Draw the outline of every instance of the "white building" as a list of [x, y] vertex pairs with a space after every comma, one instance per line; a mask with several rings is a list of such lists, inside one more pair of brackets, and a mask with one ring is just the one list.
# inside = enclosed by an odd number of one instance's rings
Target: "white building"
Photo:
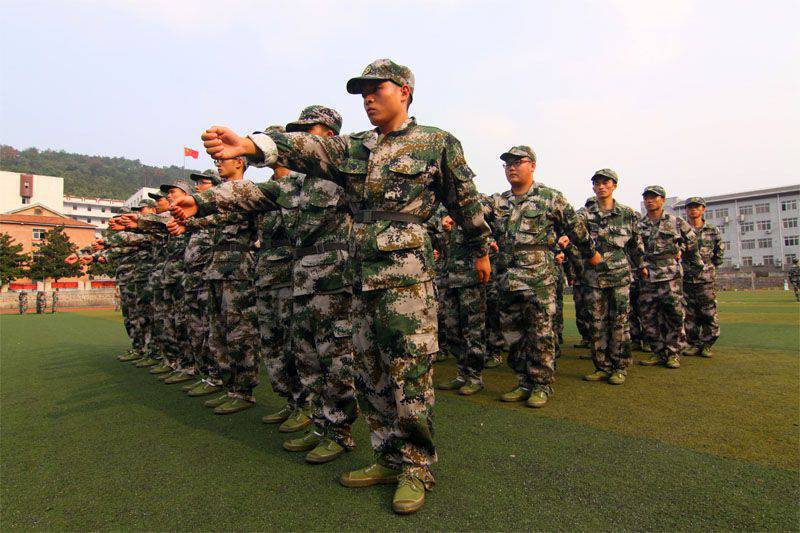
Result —
[[124, 202], [125, 207], [136, 207], [142, 199], [146, 199], [149, 198], [148, 193], [154, 192], [159, 192], [159, 189], [155, 188], [147, 187], [143, 187], [138, 190], [126, 200]]
[[33, 204], [40, 204], [54, 211], [63, 213], [63, 178], [59, 177], [29, 174], [14, 172], [0, 171], [0, 213], [6, 213]]
[[114, 215], [119, 213], [125, 202], [121, 200], [89, 197], [70, 196], [66, 195], [63, 198], [63, 209], [62, 213], [71, 218], [89, 223], [100, 229], [105, 229], [108, 224], [108, 220]]

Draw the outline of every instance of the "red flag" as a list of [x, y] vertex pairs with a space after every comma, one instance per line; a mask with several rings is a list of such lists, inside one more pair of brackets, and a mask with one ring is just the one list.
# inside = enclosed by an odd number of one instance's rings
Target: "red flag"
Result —
[[184, 157], [191, 157], [195, 159], [197, 159], [199, 155], [199, 151], [191, 149], [186, 147], [184, 147]]

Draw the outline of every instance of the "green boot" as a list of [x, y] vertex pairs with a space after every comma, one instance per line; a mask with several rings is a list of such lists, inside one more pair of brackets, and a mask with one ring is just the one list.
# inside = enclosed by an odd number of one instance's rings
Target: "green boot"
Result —
[[708, 358], [712, 358], [713, 354], [709, 348], [702, 346], [704, 347], [700, 347], [698, 355], [702, 357]]
[[578, 357], [579, 359], [584, 360], [592, 360], [592, 355], [590, 354], [579, 354]]
[[210, 383], [206, 381], [202, 381], [199, 385], [193, 388], [187, 392], [187, 395], [191, 397], [199, 397], [208, 395], [213, 394], [221, 390], [221, 387]]
[[472, 382], [468, 382], [458, 389], [458, 395], [468, 396], [473, 395], [481, 391], [484, 387], [483, 383], [477, 382], [479, 383]]
[[699, 356], [702, 352], [702, 347], [690, 347], [683, 351], [683, 355], [688, 356]]
[[223, 395], [213, 399], [205, 401], [203, 405], [210, 408], [215, 408], [220, 406], [228, 402], [231, 398], [227, 394], [223, 394]]
[[174, 370], [173, 370], [168, 373], [162, 374], [157, 375], [157, 379], [161, 380], [162, 382], [170, 378], [179, 374], [180, 374], [180, 371]]
[[153, 358], [149, 357], [147, 357], [135, 363], [136, 368], [142, 368], [151, 367], [156, 365], [159, 364], [159, 361]]
[[618, 370], [614, 370], [608, 379], [608, 383], [614, 385], [621, 385], [625, 383], [626, 379], [626, 375], [624, 371]]
[[301, 437], [287, 440], [282, 445], [285, 450], [293, 452], [301, 452], [313, 450], [323, 441], [322, 437], [317, 428], [313, 428]]
[[287, 433], [291, 433], [299, 431], [309, 426], [312, 422], [305, 409], [296, 409], [278, 428], [279, 432]]
[[166, 379], [164, 381], [165, 384], [173, 384], [184, 383], [188, 381], [192, 381], [197, 378], [192, 374], [186, 373], [182, 371], [177, 371], [177, 374]]
[[525, 401], [529, 398], [531, 394], [531, 390], [521, 386], [519, 386], [514, 389], [502, 395], [500, 399], [504, 402], [516, 402]]
[[214, 409], [214, 414], [222, 415], [233, 414], [246, 410], [255, 406], [255, 401], [249, 401], [239, 397], [229, 398], [229, 401], [219, 406]]
[[574, 348], [590, 348], [590, 344], [588, 340], [584, 339], [583, 339], [578, 343], [573, 345]]
[[140, 353], [133, 351], [130, 352], [119, 356], [118, 355], [117, 359], [122, 362], [130, 362], [138, 360], [142, 357]]
[[193, 388], [198, 387], [202, 385], [203, 381], [201, 378], [200, 380], [190, 383], [181, 387], [181, 391], [188, 394], [188, 392], [192, 390]]
[[680, 367], [680, 363], [679, 359], [677, 355], [673, 355], [669, 357], [665, 363], [665, 366], [672, 369], [676, 369]]
[[652, 350], [649, 344], [645, 342], [642, 342], [641, 345], [641, 352], [646, 353], [652, 353]]
[[660, 356], [655, 353], [644, 360], [639, 360], [639, 364], [643, 366], [656, 366], [662, 364], [662, 360]]
[[484, 368], [495, 368], [500, 367], [503, 361], [501, 354], [496, 354], [485, 361]]
[[528, 407], [536, 408], [540, 408], [544, 406], [548, 401], [552, 391], [549, 387], [540, 386], [535, 388], [532, 392], [526, 403]]
[[582, 380], [591, 382], [604, 381], [609, 379], [611, 373], [604, 370], [595, 370], [594, 372], [583, 376]]
[[317, 446], [306, 455], [305, 459], [308, 463], [317, 464], [323, 464], [334, 460], [347, 451], [347, 449], [335, 441], [329, 438], [323, 438]]
[[415, 512], [422, 508], [425, 498], [425, 487], [422, 481], [415, 477], [407, 475], [401, 475], [399, 479], [397, 488], [394, 495], [392, 506], [395, 513], [402, 514], [410, 514]]
[[262, 418], [262, 422], [266, 424], [272, 424], [281, 423], [288, 419], [292, 412], [291, 408], [287, 403], [282, 409], [275, 413], [267, 415]]
[[438, 388], [441, 390], [455, 390], [459, 389], [466, 384], [466, 380], [459, 376], [449, 381], [440, 383], [439, 382]]
[[436, 355], [433, 362], [435, 363], [439, 363], [447, 360], [448, 359], [448, 355], [442, 351], [438, 351]]
[[172, 372], [173, 368], [168, 365], [164, 363], [149, 368], [149, 373], [155, 375], [163, 374]]
[[356, 488], [365, 487], [381, 484], [392, 484], [397, 483], [401, 470], [388, 467], [376, 463], [366, 467], [343, 474], [340, 478], [340, 484], [346, 487]]

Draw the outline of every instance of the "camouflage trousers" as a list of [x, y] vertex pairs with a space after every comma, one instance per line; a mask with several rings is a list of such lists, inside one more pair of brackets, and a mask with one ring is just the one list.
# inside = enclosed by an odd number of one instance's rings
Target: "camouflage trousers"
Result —
[[639, 298], [643, 341], [650, 344], [652, 351], [664, 360], [672, 356], [679, 357], [685, 344], [684, 309], [681, 278], [671, 280], [654, 282], [646, 281], [641, 285]]
[[450, 355], [447, 339], [447, 329], [445, 325], [446, 317], [446, 312], [445, 297], [447, 288], [446, 287], [446, 278], [441, 277], [437, 277], [434, 283], [434, 288], [436, 293], [437, 303], [437, 317], [438, 331], [437, 335], [439, 350], [443, 355], [448, 356]]
[[446, 336], [449, 340], [450, 353], [456, 358], [459, 371], [459, 376], [468, 382], [482, 384], [482, 375], [486, 353], [486, 297], [485, 286], [481, 284], [467, 287], [448, 288], [445, 292], [444, 305], [446, 309], [445, 318]]
[[630, 286], [630, 309], [628, 323], [631, 341], [638, 342], [642, 341], [641, 331], [640, 308], [639, 304], [640, 284], [639, 280], [634, 280]]
[[220, 377], [222, 384], [229, 392], [246, 397], [250, 396], [259, 382], [258, 375], [260, 352], [260, 342], [258, 331], [255, 288], [251, 280], [209, 280], [208, 314], [208, 348], [219, 366]]
[[38, 299], [37, 298], [36, 305], [36, 313], [39, 314], [43, 314], [46, 307], [46, 302], [42, 300]]
[[350, 320], [350, 309], [352, 296], [348, 291], [334, 294], [316, 294], [295, 297], [293, 301], [293, 313], [291, 321], [291, 343], [296, 354], [296, 365], [301, 385], [309, 392], [313, 407], [313, 420], [320, 432], [346, 448], [353, 448], [355, 443], [352, 437], [352, 426], [358, 416], [358, 410], [353, 373], [354, 360], [352, 342], [352, 324]]
[[291, 286], [278, 287], [257, 287], [257, 316], [262, 350], [267, 372], [273, 391], [285, 399], [292, 410], [305, 406], [308, 401], [308, 390], [301, 383], [297, 368], [297, 362], [291, 340], [291, 328], [293, 309], [293, 290]]
[[134, 336], [139, 339], [133, 342], [141, 346], [140, 351], [144, 356], [154, 356], [150, 350], [154, 347], [152, 336], [153, 310], [152, 305], [153, 295], [150, 284], [144, 280], [137, 280], [126, 285], [125, 293], [132, 293], [129, 300], [123, 295], [123, 291], [120, 291], [120, 297], [122, 305], [128, 307], [128, 314]]
[[58, 298], [57, 293], [54, 292], [53, 295], [51, 303], [51, 313], [55, 313], [57, 312], [58, 302]]
[[138, 352], [142, 351], [141, 335], [137, 330], [134, 318], [131, 314], [135, 309], [135, 303], [134, 284], [130, 282], [124, 283], [116, 281], [119, 289], [124, 327], [131, 341], [133, 349]]
[[688, 283], [684, 282], [683, 287], [686, 305], [685, 328], [687, 343], [692, 346], [708, 348], [714, 344], [720, 335], [720, 331], [716, 303], [716, 296], [714, 283]]
[[506, 350], [501, 330], [500, 313], [501, 304], [499, 287], [495, 281], [490, 280], [485, 289], [486, 293], [486, 358], [488, 359], [497, 356]]
[[371, 433], [371, 443], [379, 463], [390, 467], [401, 468], [406, 473], [420, 479], [429, 491], [436, 484], [430, 467], [438, 460], [433, 440], [433, 416], [434, 398], [432, 361], [437, 349], [437, 303], [432, 280], [404, 287], [355, 292], [352, 305], [353, 341], [356, 354], [355, 377], [361, 408]]
[[27, 299], [28, 298], [24, 298], [20, 300], [19, 301], [19, 314], [23, 314], [27, 313], [28, 306]]
[[591, 314], [586, 304], [586, 297], [587, 287], [581, 283], [575, 283], [572, 288], [575, 311], [577, 328], [582, 340], [588, 341], [592, 338], [591, 329]]
[[556, 309], [553, 320], [553, 325], [556, 336], [556, 342], [557, 354], [560, 354], [560, 344], [563, 343], [563, 328], [564, 324], [563, 313], [564, 283], [564, 278], [563, 271], [559, 265], [558, 269], [560, 273], [557, 277], [555, 288], [555, 297]]
[[592, 358], [597, 369], [610, 372], [618, 370], [624, 372], [632, 363], [628, 325], [629, 303], [629, 285], [604, 288], [586, 287], [586, 305], [593, 319], [592, 328]]
[[555, 379], [556, 336], [553, 327], [553, 319], [556, 310], [555, 295], [555, 285], [551, 284], [531, 290], [502, 292], [504, 305], [501, 309], [501, 317], [504, 338], [509, 348], [508, 364], [517, 375], [520, 386], [531, 389], [536, 386], [549, 386]]
[[207, 283], [204, 282], [198, 285], [185, 285], [185, 291], [184, 307], [186, 315], [186, 330], [188, 338], [192, 366], [197, 374], [205, 376], [215, 384], [221, 383], [219, 370], [218, 366], [209, 349], [208, 341], [209, 325], [207, 320], [209, 292]]
[[163, 357], [163, 348], [161, 344], [163, 337], [163, 331], [165, 308], [160, 280], [152, 277], [148, 281], [147, 292], [149, 296], [149, 310], [142, 309], [142, 312], [149, 313], [150, 319], [148, 322], [149, 326], [149, 334], [147, 337], [147, 343], [146, 352], [152, 357], [159, 359]]
[[791, 279], [790, 277], [790, 283], [792, 287], [796, 301], [800, 301], [800, 280], [796, 279]]
[[163, 285], [162, 294], [166, 311], [164, 316], [163, 337], [161, 344], [164, 348], [164, 354], [168, 363], [173, 369], [187, 371], [193, 369], [193, 361], [191, 357], [191, 347], [188, 339], [186, 322], [187, 316], [185, 305], [185, 297], [182, 284], [180, 282]]

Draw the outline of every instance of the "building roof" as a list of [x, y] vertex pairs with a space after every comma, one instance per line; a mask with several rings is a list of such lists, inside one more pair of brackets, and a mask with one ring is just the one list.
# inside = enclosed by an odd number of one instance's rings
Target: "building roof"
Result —
[[[792, 185], [787, 186], [753, 190], [721, 195], [703, 197], [707, 204], [714, 203], [719, 203], [730, 202], [740, 200], [748, 200], [766, 197], [775, 196], [779, 194], [800, 194], [800, 185]], [[675, 203], [673, 207], [684, 207], [685, 199]]]
[[[55, 210], [37, 202], [33, 204], [27, 204], [7, 212], [6, 214], [14, 214], [34, 216], [47, 216], [60, 217], [66, 219], [70, 218]], [[40, 213], [36, 213], [37, 210], [42, 212]], [[26, 212], [30, 211], [30, 213]]]
[[9, 214], [0, 214], [0, 224], [6, 223], [8, 224], [31, 225], [56, 226], [64, 226], [68, 228], [83, 228], [95, 230], [95, 226], [91, 224], [76, 220], [63, 216], [43, 216], [31, 215]]
[[100, 202], [104, 202], [118, 204], [121, 206], [124, 204], [124, 200], [117, 199], [96, 197], [74, 196], [65, 194], [63, 197], [65, 202], [82, 201], [87, 201], [85, 200]]

